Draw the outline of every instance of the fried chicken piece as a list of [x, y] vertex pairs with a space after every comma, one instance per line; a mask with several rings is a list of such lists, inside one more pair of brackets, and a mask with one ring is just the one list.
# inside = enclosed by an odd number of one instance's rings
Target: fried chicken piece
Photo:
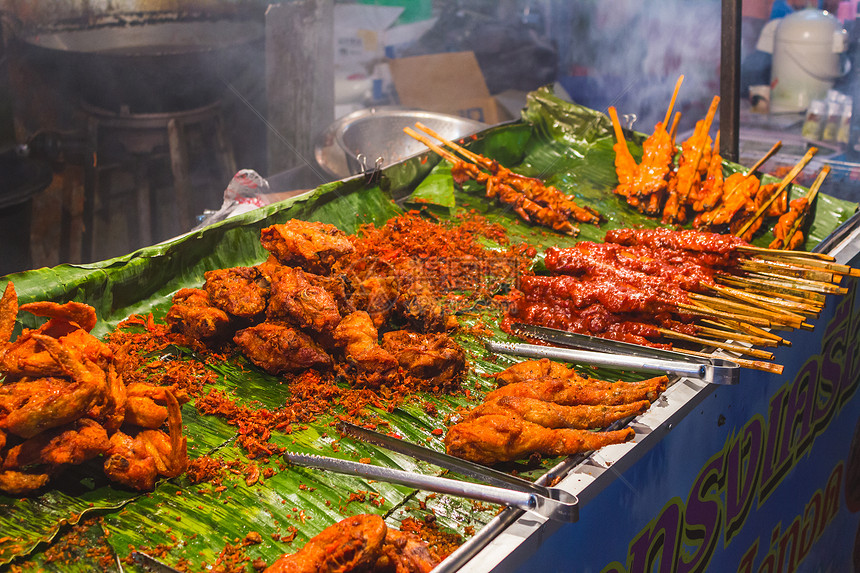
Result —
[[564, 379], [569, 377], [573, 371], [563, 364], [544, 358], [543, 359], [526, 361], [515, 364], [495, 375], [495, 381], [500, 386], [521, 382], [527, 382], [549, 378], [555, 378]]
[[486, 401], [498, 399], [503, 396], [515, 396], [529, 398], [564, 405], [618, 405], [645, 400], [654, 401], [666, 388], [668, 379], [665, 375], [640, 382], [609, 382], [578, 377], [574, 379], [550, 379], [538, 381], [515, 383], [500, 388], [487, 394]]
[[2, 358], [12, 337], [18, 312], [18, 300], [16, 291], [13, 282], [9, 281], [5, 286], [3, 295], [0, 298], [0, 358]]
[[119, 429], [125, 419], [126, 413], [127, 392], [125, 384], [112, 362], [107, 369], [107, 391], [93, 401], [86, 413], [87, 417], [99, 423], [110, 433]]
[[370, 316], [376, 328], [381, 328], [386, 324], [398, 305], [400, 295], [396, 279], [392, 277], [373, 276], [357, 281], [357, 287], [350, 300], [356, 309], [366, 311]]
[[94, 308], [86, 304], [73, 301], [63, 304], [46, 301], [40, 301], [38, 302], [28, 303], [20, 306], [18, 311], [25, 311], [39, 317], [58, 318], [68, 322], [74, 323], [89, 333], [95, 326], [97, 321], [96, 313]]
[[300, 269], [294, 269], [290, 267], [281, 267], [272, 277], [270, 299], [266, 314], [268, 320], [284, 320], [292, 323], [301, 328], [330, 336], [341, 320], [337, 304], [331, 295], [322, 287], [313, 285], [308, 281], [306, 273]]
[[420, 333], [404, 330], [386, 332], [383, 336], [382, 346], [394, 355], [402, 368], [411, 376], [428, 381], [435, 385], [446, 386], [459, 383], [465, 373], [466, 365], [465, 353], [462, 347], [444, 333]]
[[492, 464], [526, 458], [535, 453], [551, 456], [569, 455], [598, 449], [606, 445], [626, 442], [633, 438], [635, 433], [630, 427], [622, 430], [600, 432], [572, 429], [552, 429], [528, 422], [515, 415], [504, 415], [492, 414], [451, 426], [445, 438], [446, 449], [448, 454], [479, 463]]
[[24, 495], [35, 491], [46, 485], [50, 479], [49, 473], [35, 473], [12, 470], [0, 471], [0, 490], [11, 495]]
[[387, 532], [387, 528], [382, 518], [376, 515], [363, 514], [347, 518], [327, 528], [311, 539], [297, 553], [284, 555], [265, 569], [264, 573], [339, 573], [369, 571], [379, 558]]
[[200, 289], [182, 288], [172, 298], [173, 304], [166, 315], [165, 319], [172, 329], [196, 340], [206, 343], [215, 341], [226, 337], [230, 330], [230, 320], [228, 315], [222, 310], [213, 306], [206, 291]]
[[205, 282], [202, 289], [207, 292], [211, 305], [216, 307], [234, 316], [250, 318], [262, 313], [266, 308], [269, 291], [269, 282], [256, 267], [235, 267], [224, 269], [212, 270], [204, 273]]
[[373, 569], [374, 573], [428, 573], [442, 561], [429, 547], [427, 543], [414, 534], [397, 530], [392, 528], [388, 529], [382, 549], [382, 554], [375, 564]]
[[492, 400], [487, 401], [468, 412], [463, 421], [470, 421], [486, 415], [496, 414], [507, 415], [516, 415], [528, 422], [533, 423], [549, 428], [561, 428], [584, 429], [605, 428], [615, 421], [639, 414], [648, 409], [651, 402], [644, 400], [618, 405], [584, 405], [566, 406], [530, 398], [515, 396], [502, 396]]
[[399, 298], [397, 308], [398, 312], [409, 324], [415, 330], [419, 332], [444, 332], [448, 329], [449, 323], [448, 316], [444, 311], [438, 298], [433, 295], [426, 283], [416, 282], [405, 292]]
[[378, 332], [369, 315], [363, 311], [356, 311], [343, 319], [334, 330], [334, 340], [336, 345], [343, 350], [347, 365], [342, 367], [343, 374], [349, 378], [355, 380], [360, 384], [371, 387], [394, 383], [400, 380], [399, 365], [397, 359], [389, 352], [381, 347], [378, 342]]
[[122, 431], [115, 432], [110, 438], [109, 458], [104, 462], [104, 472], [111, 480], [138, 490], [153, 490], [157, 476], [175, 477], [184, 472], [187, 465], [187, 440], [182, 435], [182, 422], [180, 406], [173, 394], [167, 391], [166, 395], [167, 401], [169, 434], [153, 429], [143, 430], [133, 437]]
[[331, 358], [322, 347], [305, 334], [291, 327], [274, 323], [264, 323], [238, 331], [234, 337], [234, 341], [243, 353], [256, 365], [271, 374], [300, 371], [309, 368], [328, 368], [332, 362]]
[[47, 429], [67, 424], [81, 417], [95, 400], [109, 390], [105, 372], [94, 363], [85, 359], [81, 361], [54, 339], [41, 335], [33, 335], [51, 354], [71, 377], [72, 381], [52, 377], [33, 380], [25, 379], [9, 384], [0, 385], [0, 428], [23, 438], [30, 438]]
[[318, 287], [323, 288], [333, 299], [341, 316], [346, 316], [357, 310], [350, 300], [352, 290], [346, 275], [342, 274], [323, 276], [311, 273], [305, 273], [305, 277], [311, 285]]
[[2, 465], [2, 470], [15, 470], [34, 465], [58, 466], [82, 463], [108, 451], [110, 447], [110, 443], [107, 432], [102, 426], [93, 420], [82, 418], [68, 426], [45, 431], [9, 449]]
[[261, 245], [273, 255], [281, 264], [298, 266], [307, 271], [322, 275], [329, 274], [332, 266], [339, 258], [354, 251], [354, 247], [345, 233], [333, 225], [316, 222], [309, 222], [293, 219], [284, 224], [273, 225], [261, 230]]

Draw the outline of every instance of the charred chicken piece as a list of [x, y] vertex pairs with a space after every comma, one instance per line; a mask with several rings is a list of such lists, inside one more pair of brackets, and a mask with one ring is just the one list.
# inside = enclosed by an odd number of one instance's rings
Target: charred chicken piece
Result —
[[360, 385], [371, 387], [377, 387], [383, 384], [391, 384], [400, 381], [399, 365], [397, 359], [389, 352], [381, 347], [378, 342], [378, 332], [369, 315], [363, 311], [356, 311], [343, 319], [334, 331], [334, 340], [336, 345], [342, 349], [347, 364], [343, 367], [339, 366], [347, 377], [354, 380]]
[[209, 271], [204, 274], [205, 280], [203, 288], [207, 293], [212, 305], [234, 316], [250, 318], [260, 314], [265, 311], [269, 292], [269, 283], [258, 268], [252, 267], [236, 267]]
[[370, 572], [379, 557], [386, 538], [387, 528], [382, 518], [376, 515], [357, 515], [343, 520], [327, 528], [311, 539], [297, 553], [284, 555], [265, 569], [264, 573], [327, 573]]
[[569, 455], [598, 449], [606, 445], [626, 442], [634, 437], [635, 433], [631, 428], [615, 431], [597, 432], [586, 430], [566, 429], [552, 429], [528, 422], [515, 415], [505, 415], [493, 414], [457, 424], [449, 428], [445, 441], [448, 454], [479, 463], [492, 464], [526, 458], [535, 453], [551, 456]]
[[266, 314], [268, 320], [291, 322], [301, 328], [330, 336], [341, 319], [337, 304], [332, 296], [323, 287], [314, 285], [309, 282], [306, 273], [302, 270], [284, 266], [272, 275], [270, 299]]
[[357, 282], [356, 289], [352, 296], [351, 301], [356, 309], [366, 311], [370, 316], [375, 326], [381, 328], [386, 325], [397, 307], [400, 295], [396, 278], [391, 277], [371, 276]]
[[106, 430], [98, 423], [90, 419], [82, 418], [69, 425], [43, 432], [9, 449], [2, 465], [2, 470], [21, 470], [30, 466], [49, 466], [52, 470], [64, 465], [82, 463], [108, 451], [110, 444]]
[[465, 373], [466, 365], [465, 353], [462, 347], [444, 333], [429, 333], [423, 334], [405, 330], [384, 333], [382, 346], [396, 357], [400, 365], [410, 376], [427, 381], [435, 385], [446, 387], [459, 384]]
[[273, 323], [264, 323], [238, 331], [234, 337], [234, 341], [243, 353], [255, 364], [270, 374], [301, 371], [307, 368], [328, 368], [331, 364], [331, 357], [315, 342], [307, 335], [289, 326]]
[[205, 343], [217, 341], [227, 336], [230, 330], [230, 320], [228, 315], [222, 310], [213, 306], [206, 291], [200, 289], [182, 288], [172, 297], [173, 304], [166, 315], [165, 319], [172, 329], [191, 338]]
[[271, 226], [261, 230], [261, 243], [279, 262], [285, 265], [298, 266], [309, 272], [328, 276], [334, 263], [341, 257], [354, 251], [354, 247], [346, 234], [333, 225], [292, 219], [286, 223]]

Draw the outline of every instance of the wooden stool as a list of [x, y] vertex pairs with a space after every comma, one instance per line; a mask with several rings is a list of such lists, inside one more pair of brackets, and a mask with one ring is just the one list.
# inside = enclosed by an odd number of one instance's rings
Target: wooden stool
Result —
[[[216, 164], [220, 169], [216, 176], [218, 184], [226, 186], [237, 169], [231, 145], [225, 136], [220, 102], [205, 107], [176, 112], [160, 113], [132, 113], [122, 110], [118, 113], [84, 105], [88, 118], [88, 149], [92, 151], [92, 159], [85, 168], [84, 236], [82, 249], [85, 260], [92, 261], [100, 240], [95, 231], [97, 211], [105, 222], [118, 213], [112, 212], [112, 205], [122, 191], [133, 194], [133, 208], [125, 214], [131, 251], [169, 237], [157, 237], [154, 231], [158, 226], [158, 211], [153, 194], [158, 182], [152, 171], [159, 167], [158, 162], [169, 161], [172, 181], [174, 211], [179, 234], [193, 228], [193, 213], [198, 210], [194, 203], [192, 179], [192, 155], [200, 156], [207, 165]], [[121, 174], [125, 180], [112, 188], [105, 184], [107, 176], [118, 180]], [[191, 144], [193, 138], [198, 145]]]

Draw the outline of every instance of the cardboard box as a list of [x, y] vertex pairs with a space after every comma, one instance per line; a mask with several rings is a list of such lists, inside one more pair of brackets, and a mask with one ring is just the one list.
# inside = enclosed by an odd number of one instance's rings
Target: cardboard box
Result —
[[452, 52], [393, 59], [389, 62], [392, 78], [401, 105], [413, 108], [456, 115], [490, 124], [496, 124], [511, 118], [490, 93], [473, 52]]

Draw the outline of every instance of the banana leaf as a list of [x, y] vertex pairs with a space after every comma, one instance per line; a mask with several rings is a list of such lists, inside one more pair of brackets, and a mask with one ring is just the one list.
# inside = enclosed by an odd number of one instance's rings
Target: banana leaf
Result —
[[[357, 177], [325, 185], [305, 195], [249, 212], [159, 245], [99, 263], [38, 269], [11, 275], [22, 303], [38, 300], [87, 302], [95, 307], [100, 320], [93, 334], [104, 336], [131, 314], [151, 314], [160, 321], [169, 307], [171, 295], [180, 288], [201, 286], [205, 270], [260, 263], [267, 257], [258, 240], [262, 227], [294, 218], [331, 223], [352, 234], [364, 223], [382, 224], [411, 206], [431, 210], [434, 217], [447, 218], [474, 211], [505, 227], [512, 242], [524, 241], [539, 247], [571, 245], [579, 240], [600, 240], [608, 229], [630, 226], [658, 226], [658, 222], [636, 213], [611, 192], [615, 184], [613, 138], [608, 120], [598, 112], [560, 100], [545, 88], [532, 94], [522, 120], [488, 129], [468, 144], [470, 148], [524, 174], [542, 178], [604, 214], [602, 225], [582, 225], [576, 238], [524, 223], [509, 209], [486, 199], [479, 185], [453, 186], [449, 167], [430, 152], [391, 166], [373, 178]], [[100, 556], [76, 555], [73, 563], [56, 561], [51, 550], [72, 536], [75, 523], [86, 521], [85, 537], [95, 544], [104, 544], [121, 559], [123, 571], [137, 570], [128, 557], [132, 547], [158, 552], [165, 562], [196, 571], [211, 567], [231, 548], [238, 551], [249, 572], [254, 559], [270, 563], [336, 521], [354, 513], [377, 512], [395, 527], [407, 517], [422, 519], [432, 512], [439, 528], [466, 538], [489, 521], [500, 508], [444, 496], [432, 496], [406, 487], [284, 465], [279, 459], [250, 459], [235, 443], [239, 431], [218, 417], [200, 414], [191, 402], [182, 407], [190, 458], [205, 456], [242, 463], [227, 472], [220, 488], [208, 483], [193, 485], [186, 476], [159, 482], [153, 492], [142, 494], [108, 483], [96, 462], [69, 471], [43, 494], [28, 499], [0, 495], [0, 566], [31, 570], [104, 570]], [[465, 392], [447, 396], [417, 393], [390, 412], [379, 408], [372, 413], [402, 438], [442, 451], [445, 420], [459, 408], [475, 406], [492, 386], [489, 377], [517, 360], [486, 353], [477, 337], [463, 332], [456, 339], [467, 349], [470, 371], [463, 385]], [[296, 451], [356, 459], [370, 458], [374, 463], [422, 473], [439, 473], [436, 467], [368, 445], [341, 438], [334, 428], [336, 410], [288, 433], [274, 433], [270, 441]], [[210, 367], [218, 377], [213, 386], [252, 408], [275, 408], [282, 404], [290, 388], [237, 357]], [[811, 248], [846, 221], [858, 205], [820, 194], [806, 247]], [[460, 320], [466, 326], [480, 323], [500, 339], [508, 338], [497, 327], [497, 310], [477, 308]], [[519, 464], [508, 467], [534, 479], [558, 460], [545, 460], [538, 466]], [[262, 479], [249, 481], [241, 469], [253, 464], [273, 470]], [[17, 329], [35, 327], [40, 320], [21, 312]], [[641, 155], [642, 134], [632, 134], [630, 148]], [[614, 372], [610, 375], [626, 379], [643, 378], [642, 374]], [[188, 350], [175, 349], [176, 359], [189, 359]], [[765, 234], [755, 241], [766, 245], [771, 239]]]

